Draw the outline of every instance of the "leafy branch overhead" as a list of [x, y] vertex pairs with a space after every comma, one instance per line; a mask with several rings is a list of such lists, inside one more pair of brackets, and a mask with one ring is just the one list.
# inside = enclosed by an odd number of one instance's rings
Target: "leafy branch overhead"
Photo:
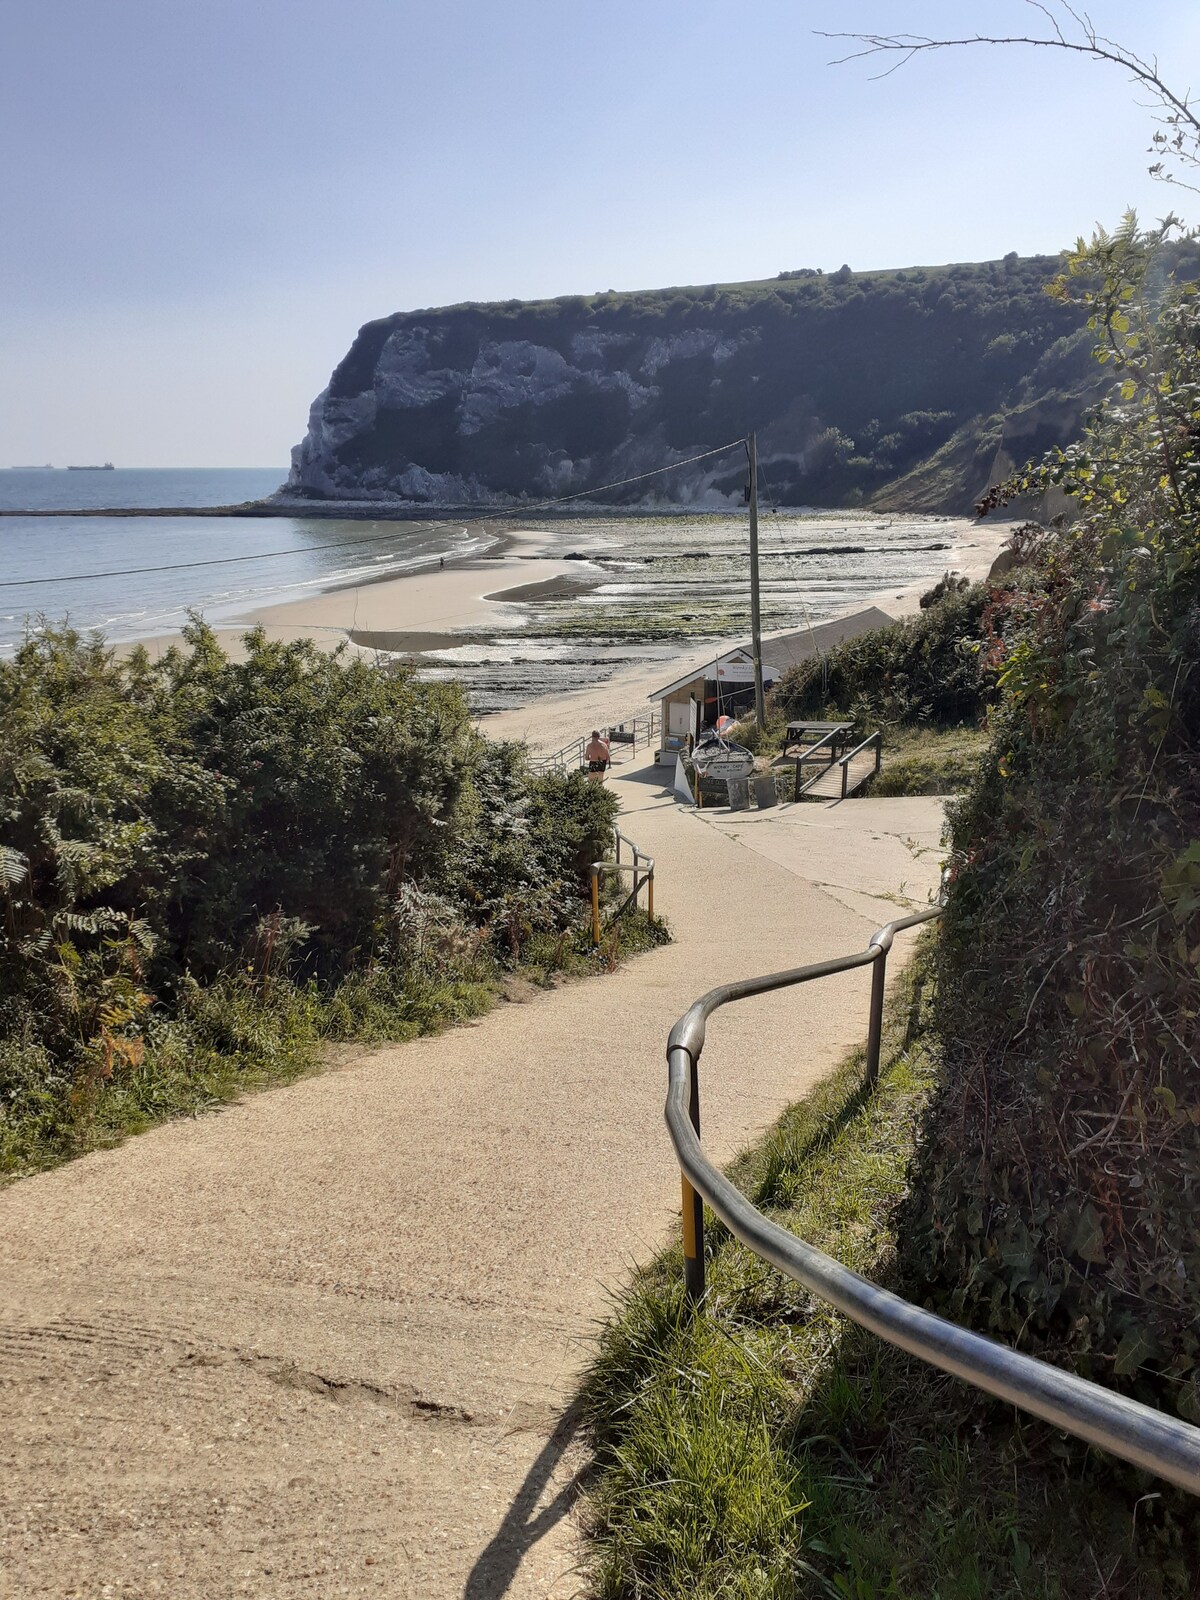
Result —
[[1163, 79], [1157, 58], [1145, 58], [1132, 49], [1099, 33], [1087, 12], [1061, 0], [1026, 0], [1026, 4], [1043, 19], [1047, 30], [1041, 34], [967, 35], [956, 37], [933, 37], [910, 33], [833, 32], [817, 29], [818, 36], [860, 46], [835, 60], [834, 65], [871, 57], [895, 58], [879, 77], [891, 75], [918, 54], [974, 46], [1019, 46], [1068, 52], [1121, 68], [1135, 85], [1148, 93], [1157, 126], [1149, 150], [1156, 158], [1148, 171], [1157, 178], [1200, 192], [1196, 184], [1182, 180], [1171, 166], [1188, 169], [1200, 167], [1200, 113], [1190, 92], [1178, 92]]

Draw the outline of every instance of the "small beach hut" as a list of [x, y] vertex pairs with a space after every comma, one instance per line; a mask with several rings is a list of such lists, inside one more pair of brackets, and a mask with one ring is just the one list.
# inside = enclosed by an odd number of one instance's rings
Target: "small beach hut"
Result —
[[[659, 702], [661, 716], [660, 759], [671, 759], [685, 745], [688, 734], [697, 735], [704, 727], [713, 726], [722, 714], [738, 719], [754, 709], [753, 658], [748, 643], [732, 648], [693, 668], [647, 697]], [[769, 689], [789, 667], [866, 632], [889, 625], [894, 619], [873, 605], [847, 617], [763, 640], [763, 686]]]

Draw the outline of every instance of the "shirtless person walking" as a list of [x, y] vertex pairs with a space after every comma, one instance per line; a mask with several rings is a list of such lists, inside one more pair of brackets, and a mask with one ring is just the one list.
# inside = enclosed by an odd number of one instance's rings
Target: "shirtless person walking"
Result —
[[603, 782], [605, 772], [610, 764], [610, 748], [607, 740], [601, 738], [599, 731], [594, 729], [591, 733], [589, 741], [585, 747], [584, 756], [587, 766], [589, 781], [596, 782]]

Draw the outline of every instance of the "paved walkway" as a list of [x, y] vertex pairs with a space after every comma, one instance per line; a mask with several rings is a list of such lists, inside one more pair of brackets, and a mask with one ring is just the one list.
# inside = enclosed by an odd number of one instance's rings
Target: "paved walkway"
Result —
[[[659, 859], [658, 910], [671, 920], [677, 942], [605, 976], [499, 1008], [471, 1027], [366, 1055], [344, 1067], [194, 1121], [177, 1123], [0, 1192], [0, 1595], [11, 1596], [330, 1597], [569, 1596], [580, 1587], [568, 1505], [583, 1453], [559, 1419], [611, 1287], [664, 1240], [678, 1211], [678, 1181], [662, 1122], [665, 1033], [689, 1001], [714, 982], [860, 947], [900, 892], [922, 899], [937, 867], [899, 841], [916, 830], [936, 837], [939, 802], [866, 802], [723, 819], [680, 809], [641, 758], [618, 771], [625, 830]], [[723, 1012], [710, 1026], [705, 1062], [706, 1142], [727, 1158], [858, 1039], [869, 979], [862, 972]]]

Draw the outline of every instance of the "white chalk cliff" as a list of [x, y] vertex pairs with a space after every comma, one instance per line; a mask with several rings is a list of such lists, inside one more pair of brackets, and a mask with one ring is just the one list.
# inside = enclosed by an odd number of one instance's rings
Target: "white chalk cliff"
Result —
[[[755, 429], [775, 500], [783, 504], [861, 502], [954, 444], [964, 480], [975, 473], [973, 423], [1007, 413], [1042, 356], [1072, 325], [1073, 313], [1049, 302], [1040, 291], [1055, 261], [1039, 257], [1027, 262], [844, 277], [803, 274], [800, 281], [482, 306], [399, 314], [365, 325], [311, 409], [307, 434], [294, 451], [285, 497], [384, 500], [445, 507], [527, 504], [596, 488], [689, 459]], [[598, 497], [614, 503], [666, 503], [715, 509], [739, 502], [745, 465], [733, 452]], [[984, 487], [935, 471], [929, 480], [945, 499]], [[1046, 382], [1065, 387], [1058, 367]]]

